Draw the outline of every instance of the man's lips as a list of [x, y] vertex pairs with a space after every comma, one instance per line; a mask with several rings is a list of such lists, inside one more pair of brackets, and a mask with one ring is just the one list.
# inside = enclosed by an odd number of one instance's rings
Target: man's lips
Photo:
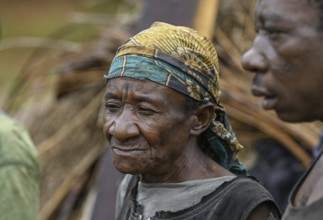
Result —
[[262, 103], [262, 107], [267, 110], [274, 109], [277, 103], [277, 99], [278, 100], [276, 96], [270, 93], [264, 89], [259, 88], [255, 86], [253, 86], [252, 89], [252, 94], [257, 97], [264, 97]]

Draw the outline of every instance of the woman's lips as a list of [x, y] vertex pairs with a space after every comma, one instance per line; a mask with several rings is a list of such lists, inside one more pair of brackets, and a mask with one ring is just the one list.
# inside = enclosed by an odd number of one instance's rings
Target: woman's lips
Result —
[[129, 156], [136, 155], [140, 154], [144, 152], [144, 150], [140, 149], [125, 148], [113, 147], [112, 146], [112, 150], [115, 154], [125, 156]]

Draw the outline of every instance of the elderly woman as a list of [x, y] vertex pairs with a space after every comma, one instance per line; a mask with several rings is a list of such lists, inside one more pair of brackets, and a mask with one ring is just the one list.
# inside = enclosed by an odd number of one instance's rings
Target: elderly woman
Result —
[[106, 77], [106, 84], [104, 126], [103, 130], [111, 148], [113, 164], [120, 172], [128, 174], [120, 185], [117, 206], [117, 219], [222, 219], [226, 220], [279, 219], [280, 213], [269, 192], [252, 178], [246, 176], [245, 170], [237, 158], [237, 152], [242, 149], [230, 127], [225, 111], [219, 101], [219, 70], [216, 52], [211, 42], [196, 31], [185, 27], [174, 26], [158, 22], [131, 38], [119, 48]]

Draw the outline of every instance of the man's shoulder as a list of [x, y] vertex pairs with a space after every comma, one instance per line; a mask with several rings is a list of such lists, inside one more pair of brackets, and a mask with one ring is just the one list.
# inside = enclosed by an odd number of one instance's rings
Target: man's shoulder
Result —
[[323, 157], [321, 153], [316, 159], [312, 166], [304, 175], [300, 180], [292, 193], [292, 194], [291, 198], [296, 205], [297, 206], [304, 206], [309, 205], [323, 199], [323, 178], [322, 174], [323, 170]]

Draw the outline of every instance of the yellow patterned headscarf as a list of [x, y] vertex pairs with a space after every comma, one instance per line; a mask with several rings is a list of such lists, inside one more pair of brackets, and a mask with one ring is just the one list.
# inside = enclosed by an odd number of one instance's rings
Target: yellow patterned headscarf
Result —
[[244, 174], [245, 170], [241, 163], [236, 159], [237, 152], [243, 148], [239, 143], [232, 130], [225, 111], [219, 101], [219, 66], [216, 51], [211, 41], [196, 31], [187, 27], [175, 26], [160, 22], [155, 22], [150, 28], [143, 31], [131, 38], [120, 47], [110, 67], [109, 73], [105, 77], [106, 80], [116, 77], [130, 77], [142, 80], [149, 80], [171, 88], [186, 95], [198, 101], [215, 103], [216, 109], [211, 125], [202, 135], [205, 140], [206, 144], [201, 147], [204, 152], [224, 167], [237, 174]]

